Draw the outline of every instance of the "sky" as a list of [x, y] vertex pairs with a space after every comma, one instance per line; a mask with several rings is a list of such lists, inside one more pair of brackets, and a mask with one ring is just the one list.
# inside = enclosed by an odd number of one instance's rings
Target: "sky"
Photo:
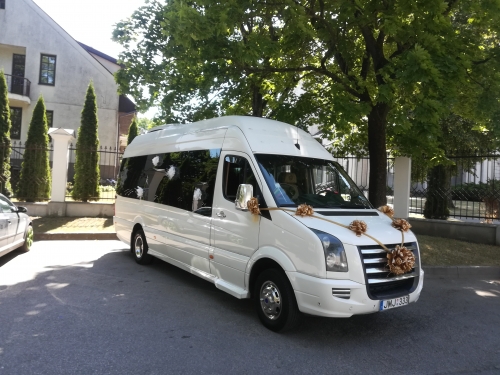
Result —
[[33, 0], [36, 4], [76, 40], [94, 48], [116, 59], [121, 51], [121, 46], [111, 40], [112, 32], [116, 23], [130, 16], [136, 9], [145, 4], [145, 0], [38, 0]]

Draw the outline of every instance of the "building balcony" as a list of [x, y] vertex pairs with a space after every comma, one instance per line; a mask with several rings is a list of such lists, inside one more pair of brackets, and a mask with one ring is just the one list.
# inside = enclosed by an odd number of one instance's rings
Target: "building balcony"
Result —
[[7, 85], [8, 95], [11, 105], [26, 104], [30, 105], [30, 87], [31, 83], [28, 79], [21, 77], [5, 74]]

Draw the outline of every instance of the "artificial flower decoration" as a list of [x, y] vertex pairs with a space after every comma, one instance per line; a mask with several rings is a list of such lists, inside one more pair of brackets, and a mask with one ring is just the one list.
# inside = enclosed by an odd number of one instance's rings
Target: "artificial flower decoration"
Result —
[[142, 188], [138, 186], [136, 189], [136, 193], [138, 198], [141, 199], [143, 196], [144, 192], [143, 188]]
[[156, 167], [158, 165], [159, 161], [159, 156], [155, 156], [152, 160], [153, 165]]
[[176, 173], [176, 169], [175, 166], [172, 165], [165, 173], [168, 179], [172, 180], [174, 177]]
[[413, 269], [415, 262], [415, 257], [412, 251], [408, 250], [405, 246], [401, 246], [397, 245], [395, 249], [387, 253], [388, 264], [387, 264], [390, 272], [395, 275], [401, 275], [405, 273], [409, 272]]
[[387, 205], [385, 205], [380, 207], [377, 209], [391, 218], [394, 216], [394, 209]]
[[260, 213], [259, 204], [257, 198], [253, 197], [247, 202], [247, 207], [251, 214], [255, 215], [259, 215]]
[[404, 232], [408, 231], [411, 227], [411, 226], [408, 221], [407, 221], [404, 219], [394, 219], [392, 225], [393, 227], [403, 232]]
[[360, 236], [367, 231], [367, 224], [363, 221], [357, 220], [355, 220], [349, 224], [349, 229], [355, 232], [358, 237]]
[[193, 200], [200, 200], [202, 197], [202, 192], [200, 188], [195, 188], [193, 196]]
[[309, 205], [305, 204], [300, 204], [302, 205], [299, 205], [296, 211], [295, 215], [302, 216], [300, 217], [309, 216], [313, 216], [314, 212], [313, 208]]

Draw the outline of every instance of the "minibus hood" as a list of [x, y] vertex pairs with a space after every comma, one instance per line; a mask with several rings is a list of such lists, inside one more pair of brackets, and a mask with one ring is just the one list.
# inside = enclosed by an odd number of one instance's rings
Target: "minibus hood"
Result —
[[[302, 217], [289, 213], [295, 218], [307, 227], [328, 233], [336, 237], [344, 243], [357, 246], [364, 245], [371, 245], [375, 243], [374, 240], [364, 235], [356, 236], [355, 232], [341, 226], [341, 225], [348, 226], [352, 221], [357, 220], [364, 221], [367, 225], [367, 229], [366, 233], [384, 244], [397, 244], [402, 242], [402, 232], [392, 227], [392, 220], [384, 214], [375, 209], [373, 210], [364, 210], [357, 212], [354, 210], [350, 211], [340, 210], [316, 210], [313, 216]], [[412, 242], [416, 241], [416, 237], [411, 230], [404, 233], [404, 242]]]

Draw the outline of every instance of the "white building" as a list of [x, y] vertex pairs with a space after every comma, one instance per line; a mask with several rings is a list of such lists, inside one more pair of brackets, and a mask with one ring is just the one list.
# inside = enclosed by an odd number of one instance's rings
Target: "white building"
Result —
[[11, 137], [12, 141], [19, 140], [24, 144], [34, 108], [40, 95], [44, 97], [50, 127], [73, 129], [77, 135], [88, 83], [93, 81], [97, 97], [99, 127], [98, 132], [101, 145], [113, 148], [119, 146], [119, 128], [128, 129], [128, 125], [119, 122], [130, 122], [131, 118], [127, 113], [135, 111], [135, 105], [124, 96], [119, 97], [113, 73], [120, 68], [115, 59], [76, 41], [31, 0], [0, 0], [0, 67], [6, 75], [12, 123]]

